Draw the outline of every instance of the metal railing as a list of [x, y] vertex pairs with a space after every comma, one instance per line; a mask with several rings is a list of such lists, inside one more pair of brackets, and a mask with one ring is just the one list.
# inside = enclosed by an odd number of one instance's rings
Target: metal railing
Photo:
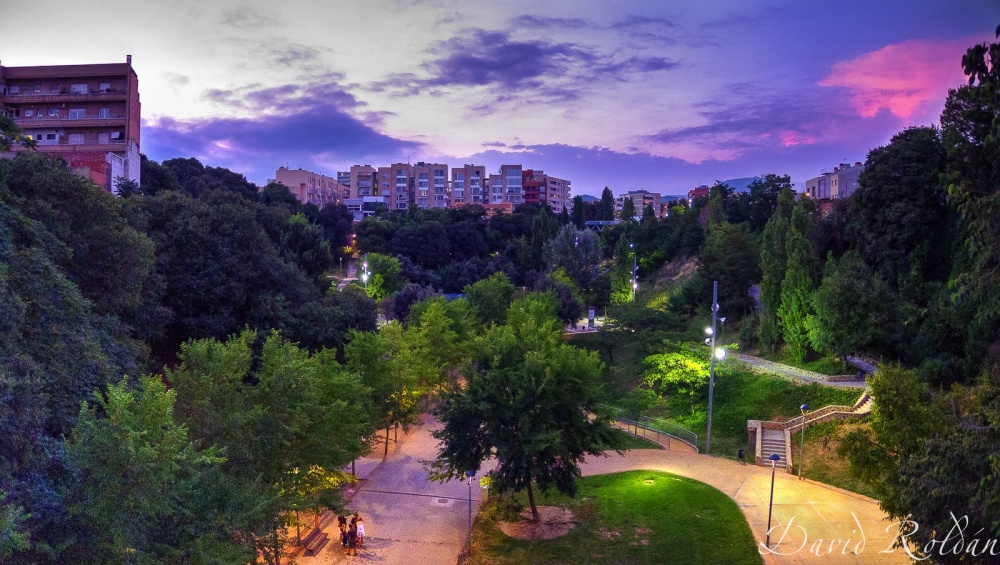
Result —
[[605, 406], [617, 421], [635, 428], [634, 435], [650, 439], [662, 444], [661, 437], [672, 438], [689, 445], [694, 449], [696, 453], [700, 451], [698, 445], [698, 439], [696, 434], [668, 420], [641, 416], [636, 419], [628, 418], [625, 410], [612, 406]]

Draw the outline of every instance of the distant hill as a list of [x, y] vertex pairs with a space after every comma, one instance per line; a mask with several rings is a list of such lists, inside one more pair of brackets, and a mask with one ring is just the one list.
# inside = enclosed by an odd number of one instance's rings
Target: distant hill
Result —
[[597, 202], [601, 199], [600, 198], [587, 194], [583, 194], [579, 196], [581, 196], [584, 202]]
[[722, 184], [725, 184], [732, 188], [737, 192], [747, 192], [749, 184], [758, 180], [762, 180], [762, 177], [754, 176], [755, 177], [750, 177], [734, 179], [722, 181]]

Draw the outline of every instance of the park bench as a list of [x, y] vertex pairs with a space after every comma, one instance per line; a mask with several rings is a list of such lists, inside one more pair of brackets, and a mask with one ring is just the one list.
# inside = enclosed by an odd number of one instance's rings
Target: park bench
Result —
[[328, 541], [329, 534], [318, 528], [314, 528], [303, 540], [302, 545], [305, 549], [305, 553], [308, 555], [316, 555]]

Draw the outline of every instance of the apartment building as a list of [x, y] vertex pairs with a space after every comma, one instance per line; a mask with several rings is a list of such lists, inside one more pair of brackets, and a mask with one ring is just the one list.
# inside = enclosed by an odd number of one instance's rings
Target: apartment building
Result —
[[661, 204], [660, 206], [661, 196], [659, 193], [653, 193], [643, 189], [626, 192], [616, 199], [616, 209], [619, 213], [623, 208], [626, 199], [632, 200], [635, 210], [636, 216], [641, 217], [646, 205], [651, 205], [657, 217], [660, 217]]
[[74, 172], [111, 191], [115, 191], [116, 179], [123, 178], [140, 183], [140, 104], [137, 77], [128, 54], [124, 63], [13, 67], [0, 66], [0, 113], [10, 118], [37, 144], [37, 151], [62, 157]]
[[419, 162], [412, 166], [412, 173], [414, 181], [414, 204], [419, 208], [450, 208], [450, 200], [448, 192], [448, 166], [444, 164], [434, 164]]
[[542, 181], [539, 188], [540, 192], [540, 200], [548, 204], [554, 213], [558, 214], [562, 213], [563, 209], [571, 207], [571, 181], [547, 175], [542, 175]]
[[[523, 169], [521, 165], [501, 165], [499, 171], [499, 175], [501, 186], [502, 202], [509, 202], [515, 206], [524, 203], [523, 174]], [[494, 198], [494, 203], [498, 202]]]
[[302, 169], [289, 169], [285, 167], [281, 167], [276, 171], [274, 180], [269, 178], [269, 182], [276, 182], [286, 186], [300, 203], [311, 203], [321, 208], [329, 204], [335, 204], [341, 201], [343, 193], [350, 190], [349, 186], [341, 184], [337, 179]]
[[453, 168], [451, 176], [451, 194], [453, 206], [460, 206], [470, 204], [482, 204], [489, 201], [488, 182], [485, 166], [466, 164], [459, 168]]
[[817, 201], [844, 198], [850, 196], [858, 187], [858, 179], [865, 166], [861, 162], [856, 162], [852, 165], [848, 163], [841, 163], [830, 171], [823, 171], [820, 176], [807, 180], [805, 194]]
[[397, 163], [387, 167], [378, 167], [378, 182], [379, 194], [388, 198], [388, 206], [390, 210], [406, 210], [414, 200], [413, 194], [414, 186], [412, 181], [413, 175], [412, 166], [407, 163]]
[[701, 185], [689, 191], [687, 194], [689, 205], [693, 205], [695, 201], [699, 198], [708, 197], [710, 193], [710, 187], [707, 185]]

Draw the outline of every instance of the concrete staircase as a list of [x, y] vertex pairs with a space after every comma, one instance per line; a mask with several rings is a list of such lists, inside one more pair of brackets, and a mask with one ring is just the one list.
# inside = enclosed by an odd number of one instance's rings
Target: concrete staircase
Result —
[[805, 417], [796, 417], [784, 422], [772, 421], [749, 420], [747, 426], [748, 440], [752, 448], [754, 461], [759, 465], [770, 466], [769, 456], [773, 453], [779, 454], [779, 459], [775, 466], [790, 472], [792, 463], [791, 436], [802, 428], [803, 424], [807, 426], [836, 419], [850, 419], [861, 418], [871, 413], [872, 399], [867, 388], [852, 406], [830, 405], [806, 414]]
[[779, 455], [779, 459], [775, 465], [778, 468], [785, 469], [787, 465], [786, 453], [787, 449], [785, 434], [782, 430], [762, 430], [761, 451], [763, 458], [762, 464], [766, 465], [770, 462], [769, 458], [772, 453]]

